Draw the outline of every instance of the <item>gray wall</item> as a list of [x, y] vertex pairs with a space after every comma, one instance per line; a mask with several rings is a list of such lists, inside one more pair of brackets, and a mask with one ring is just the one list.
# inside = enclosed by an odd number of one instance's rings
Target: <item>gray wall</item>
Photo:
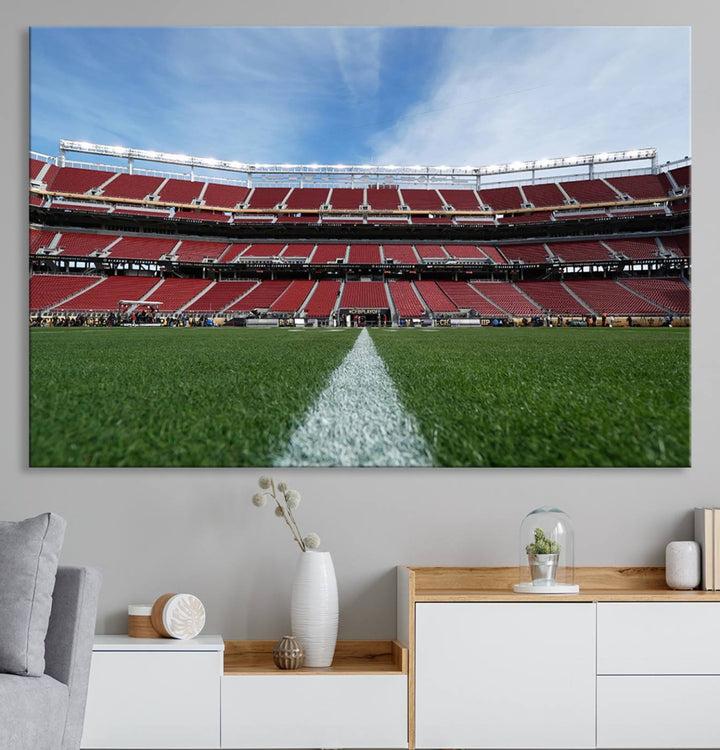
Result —
[[[269, 508], [255, 509], [249, 502], [259, 470], [27, 470], [26, 270], [24, 265], [27, 155], [27, 26], [77, 23], [144, 24], [286, 23], [474, 23], [499, 24], [606, 23], [616, 17], [629, 24], [694, 24], [694, 199], [693, 468], [686, 470], [301, 470], [277, 473], [305, 496], [298, 514], [303, 530], [317, 530], [334, 559], [340, 588], [342, 637], [387, 638], [395, 635], [394, 566], [398, 564], [447, 565], [515, 565], [518, 526], [528, 510], [548, 502], [560, 506], [574, 518], [577, 565], [661, 565], [666, 542], [691, 536], [691, 507], [718, 503], [718, 358], [716, 308], [720, 279], [717, 235], [712, 229], [715, 210], [711, 183], [720, 184], [715, 134], [719, 131], [714, 71], [717, 61], [709, 3], [696, 1], [691, 10], [676, 3], [608, 1], [596, 10], [566, 2], [514, 3], [511, 10], [473, 10], [475, 3], [442, 3], [444, 14], [438, 16], [437, 3], [397, 3], [391, 15], [376, 0], [363, 0], [363, 17], [335, 10], [320, 18], [314, 4], [300, 3], [293, 13], [277, 3], [267, 3], [250, 19], [233, 14], [233, 4], [203, 5], [127, 2], [122, 7], [98, 9], [99, 3], [37, 3], [16, 12], [2, 30], [4, 112], [18, 114], [3, 126], [9, 168], [1, 181], [4, 217], [14, 217], [3, 234], [6, 275], [3, 303], [5, 350], [3, 362], [0, 518], [17, 520], [52, 508], [69, 521], [63, 563], [89, 563], [103, 568], [105, 578], [97, 631], [123, 632], [127, 604], [149, 602], [163, 592], [184, 590], [197, 594], [209, 611], [206, 631], [232, 637], [277, 638], [287, 630], [290, 586], [297, 553], [286, 529]], [[622, 373], [618, 373], [617, 388], [623, 388]]]

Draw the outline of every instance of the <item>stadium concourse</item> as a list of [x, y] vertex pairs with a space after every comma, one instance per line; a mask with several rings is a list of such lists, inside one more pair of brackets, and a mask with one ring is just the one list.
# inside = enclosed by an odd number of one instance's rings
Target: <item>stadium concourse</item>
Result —
[[[688, 325], [690, 312], [690, 159], [659, 165], [654, 148], [481, 167], [371, 167], [300, 165], [251, 165], [61, 140], [59, 156], [30, 153], [30, 314], [35, 324], [119, 323], [142, 319], [157, 324], [204, 323], [244, 325], [369, 326], [540, 324], [599, 325], [613, 319], [616, 325]], [[82, 153], [85, 161], [69, 161], [69, 152]], [[155, 169], [139, 169], [137, 163], [147, 162]]]

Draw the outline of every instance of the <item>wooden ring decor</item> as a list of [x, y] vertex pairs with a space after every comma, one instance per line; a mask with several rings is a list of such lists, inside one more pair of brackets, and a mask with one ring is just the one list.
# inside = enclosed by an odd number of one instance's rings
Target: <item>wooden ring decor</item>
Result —
[[159, 597], [152, 606], [151, 618], [152, 626], [161, 636], [185, 640], [195, 638], [202, 630], [205, 624], [205, 609], [201, 601], [192, 594], [182, 593], [168, 593]]

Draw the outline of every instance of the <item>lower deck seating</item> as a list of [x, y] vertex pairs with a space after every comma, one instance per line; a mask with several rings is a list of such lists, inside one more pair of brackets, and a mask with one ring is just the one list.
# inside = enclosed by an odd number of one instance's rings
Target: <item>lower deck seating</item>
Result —
[[415, 286], [420, 293], [426, 305], [431, 312], [436, 313], [457, 312], [457, 305], [446, 295], [435, 281], [424, 280], [415, 282]]
[[289, 280], [264, 280], [250, 292], [228, 308], [226, 312], [249, 312], [255, 310], [268, 310], [272, 305], [289, 286], [292, 282]]
[[53, 309], [57, 311], [74, 311], [117, 312], [120, 300], [138, 300], [145, 296], [160, 280], [156, 277], [140, 276], [113, 276], [107, 278], [102, 282], [64, 303], [57, 305]]
[[415, 249], [417, 253], [422, 260], [437, 260], [435, 259], [445, 260], [449, 257], [447, 253], [441, 245], [433, 244], [421, 244], [415, 243]]
[[656, 305], [645, 300], [612, 280], [601, 279], [566, 281], [568, 288], [598, 314], [610, 311], [614, 314], [623, 315], [660, 315], [666, 312]]
[[270, 307], [271, 312], [285, 313], [295, 313], [300, 311], [304, 303], [315, 284], [313, 280], [303, 279], [293, 280], [290, 285], [278, 298]]
[[577, 300], [559, 281], [522, 281], [517, 283], [517, 287], [530, 297], [534, 302], [546, 312], [554, 314], [573, 315], [585, 315], [592, 314], [592, 310]]
[[393, 301], [398, 314], [402, 318], [409, 317], [413, 318], [422, 317], [424, 313], [424, 307], [414, 290], [411, 282], [402, 280], [388, 282], [388, 289]]
[[515, 315], [531, 316], [540, 314], [542, 311], [535, 303], [530, 300], [513, 284], [509, 282], [499, 282], [491, 281], [489, 282], [472, 282], [472, 286], [488, 298], [499, 307], [509, 313]]
[[336, 303], [341, 287], [341, 282], [333, 280], [321, 280], [317, 285], [305, 308], [306, 315], [311, 318], [327, 318], [332, 311]]
[[690, 291], [684, 280], [677, 278], [666, 278], [645, 278], [625, 279], [621, 280], [621, 284], [642, 295], [658, 305], [677, 314], [686, 315], [690, 313]]
[[335, 263], [339, 260], [344, 261], [347, 253], [347, 246], [343, 244], [318, 244], [309, 262], [316, 265], [320, 264]]
[[30, 277], [29, 296], [29, 306], [31, 312], [37, 312], [58, 305], [63, 301], [76, 295], [101, 279], [99, 276], [44, 275], [43, 275], [35, 275]]
[[348, 263], [353, 264], [380, 264], [381, 260], [380, 249], [378, 245], [362, 244], [354, 244], [350, 246], [348, 259]]
[[391, 260], [398, 264], [416, 264], [420, 261], [414, 250], [412, 245], [400, 244], [383, 244], [383, 254], [386, 261]]
[[241, 297], [252, 289], [257, 283], [253, 281], [220, 281], [208, 288], [202, 296], [186, 308], [186, 312], [209, 313], [220, 313]]
[[474, 287], [465, 282], [446, 281], [442, 281], [437, 284], [443, 292], [462, 310], [474, 310], [479, 314], [485, 316], [496, 316], [503, 315], [503, 311], [498, 307], [479, 293]]
[[346, 309], [358, 308], [361, 309], [384, 309], [389, 308], [389, 304], [384, 283], [376, 281], [362, 282], [364, 281], [348, 281], [345, 285], [340, 305], [341, 308]]
[[162, 303], [157, 306], [158, 313], [173, 313], [182, 308], [204, 291], [213, 283], [209, 280], [201, 279], [167, 278], [151, 293], [152, 302]]

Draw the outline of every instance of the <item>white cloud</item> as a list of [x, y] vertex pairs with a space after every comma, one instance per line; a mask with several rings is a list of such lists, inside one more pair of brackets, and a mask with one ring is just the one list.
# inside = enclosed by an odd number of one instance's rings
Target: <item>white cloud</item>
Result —
[[376, 136], [374, 160], [378, 163], [486, 164], [656, 145], [662, 158], [677, 159], [688, 153], [689, 72], [688, 31], [669, 28], [615, 28], [480, 30], [455, 30], [447, 39], [442, 60], [443, 71], [423, 101], [416, 104], [398, 124]]

